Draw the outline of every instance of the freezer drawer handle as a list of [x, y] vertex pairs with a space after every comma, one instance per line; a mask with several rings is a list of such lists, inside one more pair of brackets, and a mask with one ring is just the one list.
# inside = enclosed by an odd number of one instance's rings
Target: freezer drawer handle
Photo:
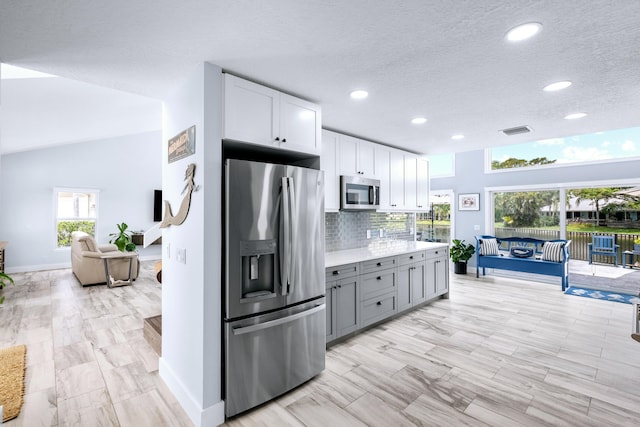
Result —
[[258, 324], [244, 327], [233, 328], [233, 335], [240, 335], [254, 332], [266, 329], [272, 327], [280, 325], [309, 316], [325, 309], [325, 304], [322, 304], [310, 309], [305, 311], [294, 314], [289, 316]]

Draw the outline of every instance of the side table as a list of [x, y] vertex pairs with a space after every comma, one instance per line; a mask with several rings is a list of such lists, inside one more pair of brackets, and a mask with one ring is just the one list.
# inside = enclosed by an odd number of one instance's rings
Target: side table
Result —
[[630, 268], [632, 268], [634, 263], [634, 256], [640, 256], [640, 252], [638, 251], [624, 251], [623, 254], [623, 268], [626, 268], [627, 260], [629, 260]]

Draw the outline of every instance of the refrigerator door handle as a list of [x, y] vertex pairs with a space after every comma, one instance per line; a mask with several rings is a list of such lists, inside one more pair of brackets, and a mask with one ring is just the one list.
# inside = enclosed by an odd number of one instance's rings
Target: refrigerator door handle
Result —
[[289, 275], [289, 280], [288, 293], [293, 293], [297, 280], [296, 272], [298, 267], [297, 258], [298, 260], [297, 251], [297, 244], [298, 240], [297, 236], [298, 224], [298, 216], [296, 198], [296, 192], [293, 178], [289, 176], [289, 189], [290, 227], [290, 252], [289, 250], [290, 255], [289, 266], [290, 270]]
[[258, 331], [266, 329], [287, 323], [309, 316], [318, 312], [325, 309], [325, 304], [321, 304], [314, 307], [305, 311], [301, 312], [288, 316], [258, 324], [242, 327], [232, 328], [234, 335], [241, 335]]
[[292, 256], [291, 251], [291, 220], [289, 180], [289, 177], [282, 177], [282, 203], [281, 210], [282, 214], [281, 229], [280, 256], [281, 290], [281, 295], [287, 295], [290, 280], [291, 266], [291, 260]]

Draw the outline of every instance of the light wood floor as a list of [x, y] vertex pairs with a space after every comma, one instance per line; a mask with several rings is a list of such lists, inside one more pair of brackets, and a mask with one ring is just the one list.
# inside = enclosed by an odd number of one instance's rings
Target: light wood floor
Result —
[[[327, 354], [326, 369], [320, 376], [276, 400], [228, 421], [227, 426], [448, 426], [457, 425], [526, 426], [549, 425], [580, 426], [638, 426], [640, 419], [640, 344], [630, 338], [632, 313], [630, 305], [564, 295], [557, 285], [488, 276], [477, 280], [472, 274], [465, 276], [451, 275], [451, 299], [440, 300], [330, 348]], [[114, 289], [103, 286], [80, 288], [68, 269], [15, 276], [20, 284], [6, 293], [7, 301], [0, 311], [0, 346], [27, 343], [28, 360], [26, 396], [21, 415], [5, 426], [187, 426], [192, 425], [157, 375], [157, 358], [142, 336], [142, 319], [160, 312], [160, 286], [153, 282], [153, 263], [143, 263], [143, 273], [134, 286]]]

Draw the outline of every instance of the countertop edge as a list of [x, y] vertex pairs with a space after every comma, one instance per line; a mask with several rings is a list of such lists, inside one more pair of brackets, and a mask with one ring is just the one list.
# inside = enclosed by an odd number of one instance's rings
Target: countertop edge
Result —
[[407, 242], [403, 243], [395, 243], [384, 245], [371, 245], [367, 247], [329, 252], [325, 253], [325, 268], [331, 268], [337, 266], [361, 262], [386, 257], [399, 255], [412, 252], [442, 248], [446, 248], [450, 245], [447, 243], [423, 242]]

